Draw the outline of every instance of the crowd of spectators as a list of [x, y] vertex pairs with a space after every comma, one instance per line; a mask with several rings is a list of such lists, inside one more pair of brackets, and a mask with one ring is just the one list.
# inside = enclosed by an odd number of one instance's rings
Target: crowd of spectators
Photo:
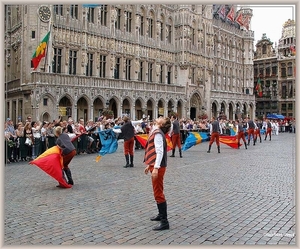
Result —
[[[30, 115], [25, 121], [14, 124], [10, 118], [6, 118], [4, 136], [5, 134], [5, 163], [24, 161], [28, 161], [32, 160], [56, 144], [56, 138], [54, 134], [54, 127], [61, 126], [64, 132], [68, 133], [77, 151], [77, 155], [84, 154], [97, 153], [101, 148], [101, 141], [99, 137], [99, 131], [107, 129], [114, 129], [118, 139], [123, 139], [119, 129], [123, 122], [122, 118], [110, 119], [102, 116], [95, 122], [91, 120], [86, 121], [82, 118], [75, 122], [70, 115], [65, 121], [60, 117], [52, 122], [44, 121], [34, 121]], [[180, 138], [183, 145], [189, 131], [209, 132], [210, 120], [206, 119], [194, 120], [186, 118], [179, 119], [180, 129]], [[274, 134], [281, 132], [295, 132], [295, 119], [289, 121], [285, 120], [272, 121]], [[153, 122], [146, 117], [141, 120], [132, 122], [135, 127], [136, 134], [148, 134], [151, 129]], [[230, 131], [234, 126], [234, 120], [219, 119], [224, 135], [230, 135]], [[135, 138], [135, 149], [142, 149], [141, 145]]]

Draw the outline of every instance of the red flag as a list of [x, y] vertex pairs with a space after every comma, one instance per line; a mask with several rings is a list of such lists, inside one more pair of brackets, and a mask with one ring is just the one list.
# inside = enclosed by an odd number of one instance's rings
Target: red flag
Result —
[[221, 6], [218, 11], [218, 14], [223, 17], [224, 20], [225, 16], [225, 5], [221, 5]]
[[261, 85], [261, 81], [259, 77], [255, 90], [257, 90], [259, 98], [260, 97], [264, 96], [263, 95], [262, 86]]
[[30, 162], [28, 163], [30, 164], [34, 164], [37, 166], [60, 183], [60, 185], [66, 188], [70, 188], [73, 186], [69, 184], [68, 184], [65, 178], [64, 177], [62, 167], [63, 169], [63, 159], [61, 155], [61, 152], [58, 146], [53, 146], [47, 150], [42, 154], [38, 157]]
[[40, 43], [36, 49], [32, 57], [31, 62], [32, 60], [34, 71], [37, 68], [42, 58], [45, 57], [46, 53], [46, 50], [50, 35], [50, 31], [49, 31]]
[[239, 12], [237, 18], [236, 16], [235, 22], [237, 22], [240, 26], [244, 26], [244, 19], [242, 13], [243, 12]]
[[[148, 134], [137, 134], [139, 135], [135, 135], [136, 139], [139, 141], [143, 148], [145, 148], [148, 138]], [[172, 149], [172, 142], [170, 137], [167, 133], [165, 136], [166, 136], [167, 147], [167, 151], [173, 150]]]
[[294, 55], [292, 56], [296, 55], [296, 50], [294, 45], [292, 45], [290, 46], [291, 54], [292, 55]]
[[[236, 149], [238, 148], [238, 144], [237, 137], [235, 136], [220, 136], [219, 139], [220, 142], [229, 146]], [[242, 145], [240, 142], [240, 146]]]
[[230, 9], [230, 10], [227, 15], [227, 18], [233, 22], [234, 20], [235, 12], [234, 14], [234, 9], [233, 5]]
[[246, 16], [244, 20], [244, 27], [248, 30], [249, 30], [250, 22], [250, 16]]

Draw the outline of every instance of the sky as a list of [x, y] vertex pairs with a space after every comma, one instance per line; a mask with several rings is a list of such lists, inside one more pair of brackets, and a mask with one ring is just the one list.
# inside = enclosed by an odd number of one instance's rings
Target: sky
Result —
[[250, 7], [253, 11], [253, 15], [250, 28], [254, 33], [255, 39], [254, 44], [255, 46], [256, 42], [262, 38], [263, 33], [266, 33], [267, 38], [270, 38], [270, 41], [278, 44], [278, 40], [281, 38], [282, 28], [283, 23], [289, 19], [297, 20], [295, 18], [296, 9], [291, 5], [250, 5]]

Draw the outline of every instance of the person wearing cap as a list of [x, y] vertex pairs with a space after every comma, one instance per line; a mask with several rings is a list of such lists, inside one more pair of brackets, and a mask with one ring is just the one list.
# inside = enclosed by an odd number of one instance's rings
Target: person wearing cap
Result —
[[126, 161], [126, 165], [122, 167], [126, 168], [135, 166], [134, 165], [133, 163], [134, 155], [134, 141], [135, 129], [130, 120], [128, 116], [124, 116], [123, 119], [124, 123], [121, 127], [122, 136], [124, 140], [124, 153]]

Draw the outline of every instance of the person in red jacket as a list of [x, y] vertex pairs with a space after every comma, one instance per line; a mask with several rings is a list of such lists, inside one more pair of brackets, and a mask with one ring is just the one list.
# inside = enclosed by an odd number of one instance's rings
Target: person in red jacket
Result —
[[153, 230], [164, 230], [169, 229], [169, 223], [167, 217], [167, 204], [164, 193], [164, 186], [163, 182], [166, 169], [167, 165], [167, 144], [165, 134], [168, 133], [171, 127], [171, 122], [169, 118], [160, 117], [156, 119], [155, 124], [149, 135], [149, 137], [145, 148], [145, 152], [144, 163], [147, 165], [144, 171], [145, 174], [148, 174], [149, 170], [151, 172], [153, 192], [154, 192], [154, 197], [157, 204], [158, 212], [159, 212], [157, 216], [149, 219], [152, 221], [160, 221], [160, 224], [154, 227]]

